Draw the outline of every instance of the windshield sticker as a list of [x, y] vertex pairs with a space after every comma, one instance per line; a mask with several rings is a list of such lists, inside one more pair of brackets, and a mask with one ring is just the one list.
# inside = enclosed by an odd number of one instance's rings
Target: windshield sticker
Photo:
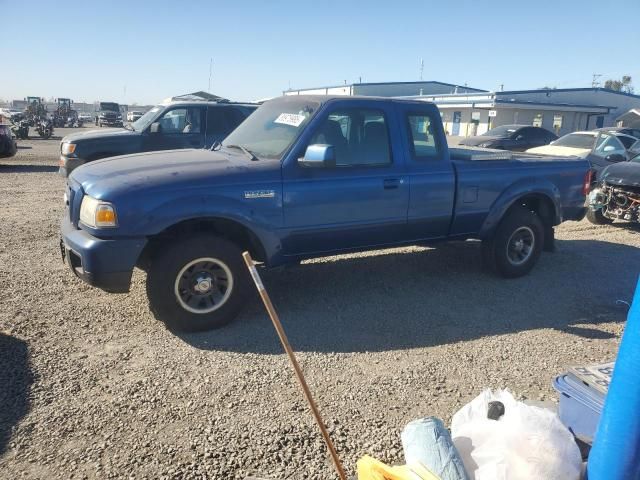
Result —
[[290, 113], [281, 113], [274, 121], [274, 123], [282, 124], [297, 127], [299, 127], [304, 120], [307, 119], [305, 115], [294, 114]]

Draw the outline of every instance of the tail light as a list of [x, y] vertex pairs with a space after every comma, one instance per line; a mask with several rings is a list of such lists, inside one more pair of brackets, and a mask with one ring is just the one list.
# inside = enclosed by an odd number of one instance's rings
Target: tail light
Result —
[[582, 192], [584, 196], [588, 195], [591, 187], [592, 181], [593, 183], [594, 174], [593, 170], [589, 169], [585, 174]]

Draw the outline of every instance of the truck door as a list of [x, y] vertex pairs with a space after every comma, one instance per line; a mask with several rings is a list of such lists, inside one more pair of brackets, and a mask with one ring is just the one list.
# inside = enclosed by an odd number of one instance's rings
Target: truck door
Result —
[[[283, 167], [283, 201], [285, 233], [283, 237], [284, 253], [288, 255], [336, 251], [354, 248], [395, 243], [402, 240], [406, 234], [406, 223], [409, 192], [400, 149], [398, 125], [393, 121], [393, 105], [359, 101], [343, 101], [338, 106], [323, 113], [309, 128], [307, 139], [287, 159]], [[333, 145], [336, 156], [336, 167], [309, 168], [301, 166], [297, 160], [303, 156], [307, 146], [316, 144]]]
[[144, 142], [144, 149], [148, 151], [190, 148], [202, 148], [204, 144], [205, 121], [204, 117], [205, 109], [201, 106], [177, 106], [169, 109], [156, 121], [159, 125], [158, 131], [153, 133], [149, 132], [145, 137]]
[[403, 125], [402, 134], [404, 143], [403, 150], [407, 156], [407, 163], [409, 189], [408, 226], [408, 238], [415, 241], [441, 238], [448, 235], [450, 223], [453, 214], [456, 187], [455, 174], [449, 155], [439, 113], [435, 107], [427, 105], [423, 107], [398, 103], [399, 124]]

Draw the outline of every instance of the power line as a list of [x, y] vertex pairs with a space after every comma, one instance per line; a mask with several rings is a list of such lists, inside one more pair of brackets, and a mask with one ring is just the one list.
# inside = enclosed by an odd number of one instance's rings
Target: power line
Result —
[[592, 76], [592, 88], [598, 88], [600, 85], [599, 78], [602, 77], [602, 74], [600, 74], [594, 73]]
[[211, 80], [212, 74], [213, 58], [211, 58], [210, 61], [209, 77], [208, 88], [208, 93], [211, 93]]

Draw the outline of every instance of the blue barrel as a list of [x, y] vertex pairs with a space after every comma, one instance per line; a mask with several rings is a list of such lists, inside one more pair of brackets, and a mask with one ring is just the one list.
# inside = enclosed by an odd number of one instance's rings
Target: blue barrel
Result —
[[638, 378], [640, 370], [640, 278], [638, 283], [621, 342], [606, 400], [593, 445], [587, 461], [588, 480], [625, 480], [640, 479], [640, 382]]

